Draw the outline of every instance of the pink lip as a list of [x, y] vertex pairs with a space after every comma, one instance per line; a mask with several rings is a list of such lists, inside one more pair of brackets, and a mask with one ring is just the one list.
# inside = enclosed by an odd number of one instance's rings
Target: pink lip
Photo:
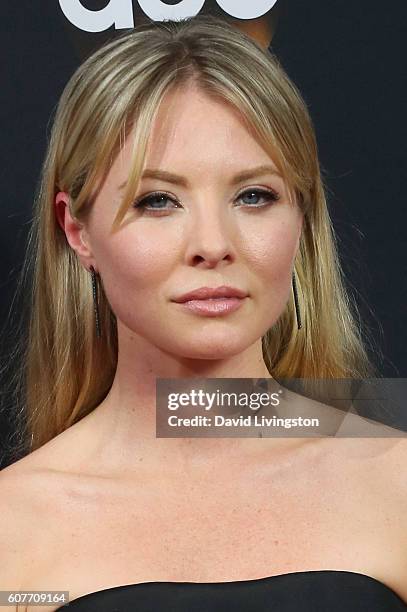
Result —
[[180, 302], [180, 306], [193, 312], [200, 315], [213, 317], [225, 315], [238, 309], [244, 302], [245, 298], [232, 297], [228, 298], [221, 298], [201, 299], [191, 300], [184, 302]]
[[178, 303], [183, 303], [198, 300], [212, 300], [222, 298], [238, 298], [241, 300], [247, 296], [247, 293], [239, 289], [227, 286], [221, 286], [216, 288], [202, 287], [187, 293], [173, 300]]

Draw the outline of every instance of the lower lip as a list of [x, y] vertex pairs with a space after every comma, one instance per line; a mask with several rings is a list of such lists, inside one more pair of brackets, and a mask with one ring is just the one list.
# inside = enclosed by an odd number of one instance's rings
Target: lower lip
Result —
[[231, 298], [205, 299], [192, 300], [179, 304], [183, 307], [195, 313], [207, 316], [221, 316], [237, 310], [242, 304], [246, 298], [240, 298], [235, 297]]

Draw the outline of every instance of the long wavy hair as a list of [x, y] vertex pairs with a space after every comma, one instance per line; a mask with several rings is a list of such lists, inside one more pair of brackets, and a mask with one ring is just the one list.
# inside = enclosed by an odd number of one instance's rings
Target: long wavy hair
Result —
[[295, 264], [299, 302], [303, 323], [302, 329], [298, 331], [293, 300], [289, 301], [278, 319], [262, 338], [264, 360], [273, 378], [366, 378], [377, 373], [368, 355], [369, 330], [364, 329], [354, 296], [345, 287], [345, 280], [338, 255], [337, 242], [328, 210], [313, 125], [304, 100], [274, 54], [220, 17], [198, 15], [181, 21], [150, 22], [124, 32], [98, 49], [77, 69], [67, 84], [55, 110], [40, 178], [35, 195], [34, 210], [23, 266], [18, 286], [29, 297], [27, 322], [20, 327], [20, 338], [9, 358], [17, 365], [9, 383], [13, 390], [13, 414], [22, 416], [17, 444], [28, 443], [28, 452], [35, 450], [92, 411], [107, 395], [116, 372], [118, 347], [116, 320], [99, 281], [99, 304], [102, 338], [96, 339], [90, 275], [69, 245], [56, 217], [54, 204], [57, 191], [65, 191], [70, 195], [69, 210], [79, 222], [85, 222], [99, 188], [132, 128], [135, 136], [131, 167], [127, 188], [114, 222], [118, 226], [132, 203], [143, 168], [145, 153], [152, 124], [164, 95], [172, 88], [194, 83], [205, 93], [238, 109], [254, 136], [274, 160], [304, 216], [303, 229]]

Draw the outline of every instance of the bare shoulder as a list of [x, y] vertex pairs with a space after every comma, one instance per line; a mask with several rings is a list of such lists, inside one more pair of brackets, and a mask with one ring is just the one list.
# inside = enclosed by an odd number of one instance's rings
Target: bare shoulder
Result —
[[[44, 536], [48, 531], [46, 494], [48, 479], [46, 473], [36, 468], [35, 463], [30, 461], [29, 455], [0, 471], [0, 515], [2, 519], [0, 523], [0, 557], [2, 561], [0, 568], [0, 591], [23, 591], [33, 587], [31, 581], [35, 579], [37, 569], [41, 567], [44, 560], [49, 554]], [[3, 608], [5, 612], [20, 609], [14, 604]]]
[[[53, 502], [59, 503], [65, 501], [66, 493], [70, 486], [78, 477], [82, 475], [80, 467], [81, 459], [79, 448], [84, 447], [81, 428], [73, 426], [69, 428], [37, 449], [0, 471], [0, 497], [2, 501], [7, 500], [10, 518], [14, 514], [23, 518], [29, 525], [31, 519], [35, 519], [37, 526], [48, 508], [49, 512], [53, 507]], [[78, 449], [76, 453], [71, 452], [73, 448]]]
[[35, 550], [36, 532], [35, 520], [37, 508], [36, 496], [31, 493], [35, 487], [32, 475], [25, 469], [21, 469], [17, 462], [0, 472], [0, 514], [2, 518], [0, 525], [0, 557], [2, 561], [0, 572], [0, 590], [20, 590], [23, 586], [25, 577], [29, 569], [29, 563], [30, 551]]
[[[401, 561], [404, 563], [405, 575], [407, 574], [407, 437], [366, 437], [365, 438], [343, 439], [343, 458], [349, 466], [348, 476], [349, 482], [353, 482], [353, 489], [358, 497], [362, 497], [367, 501], [366, 511], [373, 516], [381, 517], [377, 527], [388, 535], [392, 534], [395, 544], [403, 553]], [[338, 438], [337, 442], [342, 442]]]
[[[360, 560], [362, 573], [369, 574], [391, 587], [407, 602], [407, 469], [407, 443], [406, 438], [366, 437], [325, 438], [320, 447], [322, 483], [326, 483], [323, 500], [332, 493], [337, 510], [334, 516], [348, 517], [348, 534], [355, 533], [354, 557]], [[358, 537], [363, 534], [360, 546], [356, 544]]]
[[400, 505], [400, 511], [403, 512], [406, 520], [405, 529], [405, 533], [407, 538], [407, 437], [395, 439], [387, 439], [387, 444], [383, 453], [382, 458], [378, 467], [382, 467], [382, 478], [389, 493], [395, 495]]
[[[25, 568], [29, 569], [28, 575], [33, 575], [33, 568], [45, 567], [49, 562], [50, 552], [56, 548], [57, 536], [69, 525], [68, 512], [79, 514], [83, 506], [83, 502], [93, 498], [96, 491], [103, 488], [91, 470], [84, 468], [88, 466], [89, 438], [81, 423], [77, 423], [32, 452], [0, 471], [0, 515], [2, 519], [0, 527], [0, 558], [10, 560], [6, 565], [10, 568], [8, 578], [13, 572], [15, 566], [15, 580], [24, 582]], [[4, 581], [4, 573], [0, 567], [0, 584]]]
[[50, 519], [54, 522], [55, 518], [61, 514], [66, 498], [67, 482], [72, 481], [73, 475], [60, 469], [58, 458], [64, 445], [64, 436], [58, 436], [37, 450], [23, 457], [0, 471], [0, 515], [2, 519], [0, 523], [0, 557], [3, 561], [0, 568], [0, 590], [24, 588], [27, 576], [32, 576], [35, 570], [48, 556], [47, 546], [50, 530]]
[[[391, 502], [397, 504], [400, 510], [407, 510], [407, 437], [397, 437], [397, 430], [379, 424], [371, 426], [371, 437], [341, 437], [333, 440], [333, 444], [338, 445], [340, 452], [337, 458], [347, 464], [364, 489], [370, 489], [376, 493], [380, 493], [384, 496], [383, 501], [387, 499]], [[389, 436], [386, 436], [387, 430], [391, 430]]]
[[382, 519], [377, 528], [378, 534], [382, 533], [383, 549], [384, 556], [386, 550], [391, 550], [393, 556], [398, 562], [394, 564], [394, 583], [402, 597], [407, 601], [407, 468], [407, 438], [389, 439], [377, 439], [370, 439], [371, 446], [378, 449], [372, 467], [374, 471], [366, 476], [369, 483], [369, 491], [374, 490], [374, 496], [371, 497], [372, 505], [376, 502], [377, 506], [383, 508]]

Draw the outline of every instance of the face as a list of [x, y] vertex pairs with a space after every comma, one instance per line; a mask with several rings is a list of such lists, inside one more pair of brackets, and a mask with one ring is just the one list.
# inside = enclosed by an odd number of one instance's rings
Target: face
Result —
[[[219, 359], [238, 354], [260, 339], [279, 317], [291, 296], [292, 271], [302, 226], [302, 214], [296, 204], [289, 200], [288, 188], [273, 161], [248, 131], [238, 113], [225, 103], [212, 100], [196, 88], [167, 93], [153, 127], [144, 167], [183, 177], [177, 180], [169, 176], [143, 178], [134, 199], [140, 204], [129, 209], [119, 230], [111, 233], [111, 227], [123, 194], [119, 187], [128, 179], [132, 142], [131, 135], [116, 159], [96, 200], [85, 228], [80, 229], [65, 211], [65, 230], [68, 240], [87, 269], [92, 265], [101, 276], [105, 292], [118, 323], [119, 342], [124, 333], [130, 338], [137, 336], [168, 353], [186, 358]], [[198, 312], [173, 301], [183, 294], [202, 287], [216, 288], [225, 285], [242, 290], [247, 297], [238, 301], [238, 309], [215, 314]], [[237, 177], [252, 170], [252, 176]], [[268, 167], [256, 172], [258, 166]]]

